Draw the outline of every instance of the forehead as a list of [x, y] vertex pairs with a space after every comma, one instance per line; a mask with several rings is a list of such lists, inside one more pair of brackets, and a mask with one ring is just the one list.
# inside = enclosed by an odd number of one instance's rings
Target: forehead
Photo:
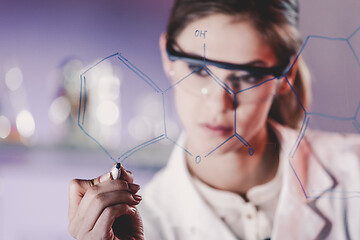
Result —
[[[250, 21], [237, 19], [234, 17], [221, 14], [216, 14], [193, 21], [180, 33], [177, 39], [177, 43], [186, 53], [190, 53], [202, 56], [204, 53], [204, 42], [206, 48], [205, 52], [207, 58], [226, 62], [230, 62], [239, 64], [251, 62], [255, 60], [262, 60], [270, 65], [276, 63], [276, 58], [274, 52], [267, 43], [262, 40], [261, 36], [253, 26]], [[202, 37], [195, 37], [195, 30], [206, 31], [205, 39]]]

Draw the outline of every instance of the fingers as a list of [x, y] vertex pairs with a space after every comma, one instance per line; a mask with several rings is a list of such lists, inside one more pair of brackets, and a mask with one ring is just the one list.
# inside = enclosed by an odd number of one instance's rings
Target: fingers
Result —
[[92, 179], [94, 180], [86, 180], [74, 179], [70, 182], [69, 187], [69, 205], [68, 216], [70, 224], [69, 225], [69, 231], [74, 237], [77, 236], [77, 230], [79, 225], [78, 224], [76, 220], [77, 219], [82, 215], [82, 212], [79, 212], [79, 207], [82, 202], [84, 196], [88, 190], [89, 189], [94, 186], [94, 184], [98, 182], [99, 181], [99, 177], [98, 180]]
[[130, 215], [137, 211], [135, 207], [141, 200], [140, 196], [136, 194], [140, 187], [139, 185], [133, 184], [133, 174], [122, 166], [121, 167], [117, 175], [119, 178], [112, 181], [112, 174], [109, 172], [97, 178], [90, 180], [85, 180], [75, 179], [70, 182], [69, 193], [69, 210], [68, 215], [70, 222], [69, 227], [69, 231], [74, 237], [87, 235], [96, 225], [96, 229], [107, 229], [107, 233], [110, 230], [115, 218], [122, 215]]
[[[70, 182], [69, 193], [69, 204], [68, 219], [72, 219], [80, 203], [86, 192], [89, 188], [112, 179], [111, 173], [109, 172], [97, 178], [90, 180], [85, 180], [75, 179]], [[125, 169], [122, 165], [120, 169], [121, 176], [120, 180], [121, 179], [131, 184], [133, 183], [133, 174], [129, 171], [125, 170]], [[131, 190], [128, 185], [124, 186], [119, 186], [124, 190], [135, 191], [139, 191], [139, 185], [133, 186]], [[117, 165], [114, 164], [113, 168]], [[109, 189], [112, 190], [117, 190], [115, 189]]]
[[135, 214], [137, 210], [134, 206], [130, 206], [126, 204], [119, 204], [105, 208], [103, 212], [101, 214], [93, 229], [93, 231], [100, 234], [102, 233], [106, 233], [112, 226], [115, 220], [115, 218], [117, 218], [124, 215], [133, 215]]
[[133, 176], [132, 172], [127, 170], [122, 166], [121, 167], [121, 174], [120, 179], [121, 179], [130, 183], [133, 183]]
[[69, 209], [68, 214], [69, 220], [71, 220], [76, 212], [79, 205], [82, 199], [86, 192], [90, 187], [94, 186], [94, 183], [90, 180], [86, 180], [74, 179], [70, 182], [69, 189]]
[[[112, 178], [115, 179], [119, 179], [124, 180], [130, 183], [133, 183], [133, 176], [132, 172], [127, 170], [119, 163], [115, 164], [114, 164], [111, 170], [110, 170]], [[120, 166], [120, 168], [118, 171], [118, 167]]]
[[139, 204], [141, 200], [141, 196], [125, 191], [115, 191], [111, 192], [104, 192], [96, 195], [90, 200], [87, 208], [82, 210], [80, 205], [79, 210], [87, 214], [84, 216], [77, 219], [82, 222], [82, 227], [81, 232], [85, 232], [91, 230], [94, 226], [98, 219], [101, 215], [103, 211], [109, 207], [119, 204], [124, 204], [132, 206]]
[[[94, 203], [91, 201], [97, 201], [94, 199], [101, 200], [102, 200], [102, 196], [104, 193], [111, 192], [124, 192], [124, 194], [135, 194], [140, 188], [140, 186], [136, 184], [128, 183], [126, 181], [120, 180], [112, 180], [114, 181], [110, 181], [102, 182], [88, 189], [85, 194], [84, 194], [80, 203], [79, 202], [78, 211], [82, 212], [86, 210], [91, 208]], [[117, 202], [113, 202], [114, 205]]]
[[[109, 207], [120, 204], [124, 204], [129, 206], [134, 206], [138, 204], [141, 200], [141, 196], [134, 194], [139, 190], [139, 186], [134, 184], [129, 184], [124, 181], [120, 180], [113, 181], [108, 181], [94, 186], [88, 189], [86, 193], [82, 199], [78, 208], [76, 212], [70, 221], [69, 229], [70, 233], [74, 236], [83, 235], [92, 230], [104, 210]], [[126, 190], [115, 190], [117, 189], [128, 189]], [[132, 192], [127, 191], [132, 188]], [[130, 185], [131, 187], [125, 188]]]
[[72, 219], [83, 197], [88, 189], [102, 182], [103, 182], [107, 181], [111, 179], [111, 177], [110, 173], [106, 173], [97, 178], [89, 180], [86, 180], [74, 179], [70, 182], [69, 189], [69, 204], [68, 219]]
[[81, 231], [83, 232], [92, 229], [97, 220], [101, 213], [106, 207], [111, 206], [116, 204], [125, 203], [131, 205], [136, 205], [141, 201], [141, 197], [135, 194], [140, 189], [139, 185], [128, 183], [122, 180], [114, 180], [110, 181], [102, 182], [88, 189], [82, 199], [77, 209], [77, 214], [74, 218], [75, 225], [82, 225]]

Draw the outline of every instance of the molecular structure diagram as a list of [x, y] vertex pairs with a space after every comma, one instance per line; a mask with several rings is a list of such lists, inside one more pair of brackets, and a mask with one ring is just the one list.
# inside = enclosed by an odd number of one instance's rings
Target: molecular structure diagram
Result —
[[[201, 69], [194, 70], [184, 77], [176, 82], [166, 89], [162, 89], [149, 77], [120, 53], [116, 53], [102, 59], [90, 67], [80, 75], [80, 97], [78, 117], [78, 127], [106, 153], [110, 159], [116, 163], [122, 163], [136, 152], [152, 144], [165, 140], [169, 141], [177, 147], [181, 148], [188, 156], [192, 157], [197, 164], [200, 164], [202, 160], [208, 157], [225, 144], [232, 139], [237, 139], [243, 146], [247, 148], [250, 157], [255, 153], [255, 149], [251, 147], [250, 143], [239, 134], [236, 129], [236, 107], [234, 109], [234, 134], [203, 156], [194, 154], [171, 138], [168, 133], [165, 104], [165, 95], [171, 90]], [[85, 123], [87, 83], [87, 75], [91, 70], [95, 68], [104, 61], [111, 58], [116, 58], [125, 66], [154, 91], [155, 94], [161, 95], [163, 116], [163, 131], [160, 135], [131, 148], [117, 157], [113, 156], [109, 152], [99, 141], [89, 134], [84, 125]], [[236, 106], [236, 102], [237, 95], [257, 87], [268, 82], [283, 79], [287, 82], [292, 92], [296, 97], [304, 113], [303, 121], [296, 140], [292, 146], [287, 159], [291, 169], [295, 175], [299, 183], [306, 198], [312, 198], [311, 194], [305, 191], [305, 188], [293, 165], [296, 153], [305, 135], [308, 128], [310, 119], [315, 116], [330, 119], [335, 119], [341, 121], [350, 121], [358, 133], [360, 133], [360, 101], [352, 116], [338, 116], [316, 112], [308, 111], [303, 105], [294, 88], [288, 79], [287, 74], [298, 60], [306, 48], [310, 43], [312, 39], [318, 39], [324, 41], [328, 41], [345, 42], [348, 46], [358, 67], [360, 67], [360, 61], [351, 43], [352, 38], [360, 31], [360, 26], [355, 31], [345, 38], [333, 38], [324, 36], [310, 35], [306, 38], [298, 54], [281, 76], [275, 77], [264, 81], [249, 88], [243, 89], [239, 91], [235, 91], [213, 73], [208, 67], [206, 60], [206, 43], [203, 44], [203, 66], [201, 66], [218, 86], [224, 89], [234, 100], [234, 106]], [[356, 190], [345, 194], [346, 198], [356, 197], [360, 197], [360, 191]], [[193, 33], [195, 37], [205, 37], [206, 30], [197, 30]]]
[[[352, 116], [339, 116], [309, 111], [304, 107], [294, 89], [291, 85], [288, 80], [287, 81], [293, 92], [297, 98], [300, 105], [304, 113], [304, 117], [302, 123], [297, 139], [288, 155], [288, 159], [290, 166], [296, 177], [300, 185], [305, 197], [308, 199], [313, 198], [309, 192], [306, 192], [305, 187], [300, 178], [294, 167], [293, 162], [295, 159], [295, 155], [305, 135], [309, 125], [310, 120], [314, 117], [317, 117], [336, 120], [344, 122], [351, 122], [354, 127], [356, 132], [360, 133], [360, 98], [354, 113]], [[359, 27], [347, 37], [345, 38], [320, 36], [316, 35], [309, 35], [305, 40], [302, 47], [299, 52], [294, 61], [292, 65], [293, 66], [306, 48], [311, 44], [311, 40], [316, 39], [323, 41], [327, 41], [339, 43], [346, 43], [351, 53], [353, 58], [356, 62], [358, 67], [360, 68], [360, 60], [353, 47], [351, 41], [360, 31], [360, 27]], [[360, 193], [359, 189], [354, 190], [356, 191], [341, 192], [339, 197], [333, 197], [336, 198], [342, 199], [347, 198], [360, 198]], [[284, 76], [286, 79], [288, 77]]]

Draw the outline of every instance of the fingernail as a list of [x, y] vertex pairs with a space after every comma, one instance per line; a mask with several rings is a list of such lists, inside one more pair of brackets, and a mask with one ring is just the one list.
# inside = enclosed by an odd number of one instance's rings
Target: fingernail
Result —
[[130, 206], [129, 209], [130, 207], [131, 212], [135, 213], [137, 210], [135, 207]]
[[120, 178], [121, 172], [120, 173], [119, 169], [121, 166], [119, 164], [118, 162], [118, 164], [114, 164], [110, 172], [111, 172], [111, 174], [113, 179], [118, 179]]
[[132, 172], [128, 170], [126, 170], [127, 173], [132, 174]]
[[103, 182], [110, 180], [110, 173], [106, 173], [100, 177], [99, 181], [100, 183]]
[[142, 199], [143, 198], [139, 195], [135, 195], [137, 194], [133, 195], [134, 199], [137, 201], [141, 201]]
[[138, 191], [140, 188], [140, 186], [136, 184], [129, 183], [128, 185], [129, 185], [130, 190], [134, 191]]

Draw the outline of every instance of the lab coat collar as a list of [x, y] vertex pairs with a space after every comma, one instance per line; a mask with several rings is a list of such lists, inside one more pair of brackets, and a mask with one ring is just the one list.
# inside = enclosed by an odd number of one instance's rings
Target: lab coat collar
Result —
[[[326, 167], [320, 159], [322, 159], [317, 155], [322, 152], [312, 148], [311, 144], [307, 136], [301, 137], [299, 132], [279, 124], [269, 119], [270, 126], [271, 124], [280, 143], [280, 155], [288, 164], [288, 166], [284, 166], [287, 174], [291, 173], [296, 179], [288, 179], [292, 181], [296, 180], [298, 187], [296, 188], [298, 196], [302, 196], [309, 201], [320, 198], [324, 193], [336, 187], [337, 183], [336, 179]], [[297, 140], [301, 138], [300, 145]], [[298, 144], [297, 149], [293, 147]]]
[[[337, 184], [336, 180], [320, 161], [305, 137], [300, 144], [294, 158], [289, 158], [289, 154], [299, 135], [296, 131], [285, 127], [273, 121], [270, 121], [280, 143], [280, 157], [283, 158], [283, 175], [282, 188], [274, 220], [272, 239], [297, 239], [297, 236], [301, 236], [301, 239], [315, 239], [326, 236], [330, 231], [331, 227], [331, 223], [317, 206], [318, 201], [321, 201], [320, 197], [327, 191], [333, 189]], [[182, 229], [179, 234], [183, 231], [191, 233], [192, 239], [224, 239], [231, 240], [236, 239], [234, 235], [222, 220], [218, 218], [198, 193], [193, 185], [185, 160], [185, 152], [180, 147], [176, 147], [173, 152], [167, 167], [172, 175], [168, 176], [173, 187], [170, 191], [175, 191], [172, 196], [179, 196], [174, 201], [173, 206], [181, 206], [181, 208], [176, 210], [178, 225]], [[180, 146], [184, 143], [185, 136], [184, 133], [178, 142]], [[318, 190], [312, 195], [308, 194], [313, 190]]]
[[[173, 201], [177, 201], [172, 206], [181, 206], [177, 211], [177, 220], [182, 229], [178, 234], [190, 234], [191, 239], [220, 239], [235, 240], [236, 238], [223, 221], [217, 217], [213, 211], [196, 190], [191, 180], [190, 172], [188, 171], [187, 164], [185, 160], [185, 152], [177, 146], [173, 151], [168, 164], [166, 168], [172, 168], [167, 172], [172, 173], [171, 180], [173, 187], [170, 191], [175, 191], [173, 196], [180, 196]], [[183, 134], [177, 143], [184, 143], [185, 135]]]

